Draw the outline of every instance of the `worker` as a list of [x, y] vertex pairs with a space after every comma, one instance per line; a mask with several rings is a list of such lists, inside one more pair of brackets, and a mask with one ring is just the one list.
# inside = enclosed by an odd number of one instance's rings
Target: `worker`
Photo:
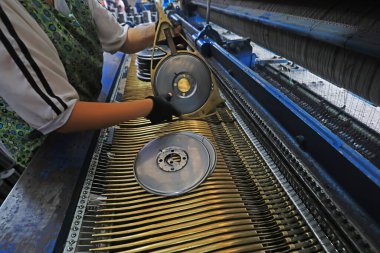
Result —
[[103, 50], [112, 53], [118, 51], [129, 53], [137, 52], [151, 45], [155, 35], [155, 23], [130, 28], [120, 25], [112, 15], [96, 0], [1, 0], [0, 6], [0, 139], [7, 151], [19, 165], [26, 166], [30, 160], [33, 153], [43, 142], [47, 134], [55, 131], [63, 133], [98, 129], [107, 127], [140, 117], [145, 117], [155, 123], [171, 120], [173, 115], [180, 116], [169, 102], [170, 96], [153, 96], [137, 101], [114, 103], [101, 103], [96, 101], [101, 89], [102, 54]]

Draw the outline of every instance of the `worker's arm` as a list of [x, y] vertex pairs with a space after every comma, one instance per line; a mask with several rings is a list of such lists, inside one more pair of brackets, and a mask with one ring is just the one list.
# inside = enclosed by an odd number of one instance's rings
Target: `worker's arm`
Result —
[[151, 96], [146, 99], [129, 102], [113, 103], [83, 102], [78, 102], [75, 104], [70, 116], [64, 125], [57, 130], [59, 132], [71, 132], [91, 130], [108, 127], [114, 125], [133, 119], [141, 117], [145, 117], [153, 123], [158, 123], [171, 120], [173, 115], [176, 116], [180, 116], [180, 112], [175, 109], [169, 102], [171, 98], [172, 94], [169, 94], [161, 96]]
[[86, 102], [77, 101], [69, 118], [65, 124], [56, 131], [64, 133], [98, 129], [114, 125], [133, 119], [147, 116], [152, 111], [153, 105], [153, 99], [143, 99], [145, 100], [131, 101], [133, 102], [110, 103]]
[[[121, 123], [130, 119], [145, 116], [154, 123], [170, 120], [173, 115], [179, 115], [168, 102], [169, 98], [155, 97], [134, 102], [114, 103], [81, 102], [78, 93], [68, 81], [66, 73], [55, 47], [44, 32], [18, 1], [5, 1], [1, 6], [9, 19], [20, 38], [21, 43], [10, 43], [13, 39], [12, 34], [9, 33], [4, 24], [0, 21], [0, 28], [5, 32], [0, 44], [0, 93], [4, 103], [33, 128], [45, 135], [55, 131], [67, 132], [94, 129]], [[20, 71], [19, 60], [25, 58], [22, 48], [27, 48], [30, 54], [30, 63], [24, 65], [23, 71]]]
[[[125, 41], [121, 49], [121, 51], [122, 51], [126, 53], [135, 53], [140, 51], [152, 45], [154, 41], [154, 40], [156, 25], [155, 23], [150, 23], [148, 24], [141, 25], [133, 28], [129, 28], [127, 36]], [[178, 35], [181, 31], [182, 28], [181, 25], [175, 25], [174, 30], [173, 30], [175, 35]]]
[[129, 28], [128, 31], [126, 39], [120, 50], [126, 53], [135, 53], [140, 51], [152, 45], [154, 40], [155, 32], [155, 25], [154, 23], [150, 23], [148, 24], [141, 25], [131, 28]]

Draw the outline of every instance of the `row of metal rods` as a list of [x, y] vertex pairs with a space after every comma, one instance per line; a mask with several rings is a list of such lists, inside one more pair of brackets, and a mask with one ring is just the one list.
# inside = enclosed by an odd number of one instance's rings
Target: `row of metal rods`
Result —
[[[183, 120], [152, 126], [144, 119], [134, 120], [120, 125], [115, 131], [112, 145], [105, 147], [99, 160], [91, 191], [92, 194], [82, 226], [79, 251], [116, 252], [181, 252], [205, 252], [227, 250], [239, 252], [268, 251], [279, 252], [293, 250], [309, 252], [321, 251], [321, 248], [305, 223], [255, 148], [250, 145], [240, 128], [225, 108], [220, 108], [219, 113], [204, 121]], [[178, 131], [191, 131], [205, 136], [215, 145], [218, 158], [216, 167], [212, 175], [201, 185], [189, 193], [177, 197], [169, 198], [148, 193], [140, 187], [134, 177], [133, 166], [136, 155], [147, 142], [167, 133]], [[146, 83], [131, 81], [126, 88], [126, 99], [131, 100], [145, 97], [151, 93], [150, 86]], [[137, 80], [135, 71], [130, 68], [128, 80]]]
[[[128, 155], [114, 156], [110, 163], [111, 170], [107, 172], [102, 171], [97, 176], [97, 180], [103, 183], [102, 187], [107, 190], [104, 195], [108, 197], [101, 206], [97, 218], [106, 218], [111, 220], [98, 220], [95, 224], [113, 224], [107, 227], [102, 226], [94, 228], [102, 233], [92, 235], [102, 239], [93, 241], [99, 244], [133, 240], [132, 230], [139, 233], [139, 225], [154, 226], [155, 222], [164, 224], [167, 218], [171, 226], [175, 225], [169, 221], [191, 214], [193, 217], [192, 222], [208, 217], [201, 215], [213, 211], [220, 214], [220, 210], [226, 215], [235, 215], [240, 212], [239, 205], [243, 204], [242, 214], [247, 211], [250, 216], [249, 227], [260, 239], [255, 240], [263, 247], [263, 242], [269, 251], [274, 247], [280, 250], [290, 249], [290, 247], [297, 247], [316, 250], [320, 249], [316, 244], [306, 225], [302, 224], [302, 220], [283, 192], [279, 192], [278, 187], [272, 180], [268, 180], [269, 171], [257, 173], [256, 177], [262, 181], [259, 188], [255, 184], [240, 157], [244, 158], [252, 166], [262, 170], [265, 165], [262, 160], [255, 158], [258, 154], [252, 154], [252, 150], [237, 150], [233, 148], [237, 145], [245, 146], [247, 141], [235, 138], [235, 143], [231, 144], [230, 136], [222, 124], [211, 124], [212, 133], [206, 133], [209, 126], [205, 123], [188, 122], [181, 122], [170, 128], [168, 132], [184, 130], [196, 126], [198, 131], [211, 139], [218, 139], [218, 157], [223, 157], [223, 160], [219, 161], [215, 172], [210, 179], [219, 179], [214, 182], [209, 180], [200, 188], [193, 191], [189, 196], [185, 196], [180, 199], [183, 203], [160, 197], [152, 197], [133, 183], [133, 174], [129, 171], [120, 172], [120, 164], [124, 162], [125, 167], [133, 167], [133, 160]], [[140, 137], [141, 131], [127, 128], [128, 132], [124, 131], [117, 131], [112, 153], [124, 152], [128, 151], [137, 152], [146, 141], [154, 137], [157, 130], [152, 127], [146, 127]], [[270, 193], [265, 200], [259, 195], [264, 192]], [[113, 249], [127, 247], [116, 244]], [[145, 231], [140, 229], [140, 234], [148, 236]], [[204, 191], [212, 193], [204, 197]], [[137, 135], [137, 140], [128, 137]], [[112, 165], [116, 165], [116, 170], [112, 170]], [[255, 236], [250, 232], [248, 238]], [[135, 242], [136, 247], [142, 243]], [[122, 236], [122, 239], [118, 239], [117, 235]], [[115, 181], [120, 176], [120, 182]], [[106, 238], [108, 235], [115, 239]], [[136, 204], [135, 208], [129, 205]], [[162, 206], [170, 208], [165, 210]], [[165, 231], [171, 230], [166, 227]], [[221, 153], [220, 149], [226, 151]], [[217, 196], [222, 197], [220, 201]], [[122, 230], [128, 228], [127, 232]], [[204, 229], [211, 229], [210, 226]], [[145, 220], [150, 218], [155, 220]]]

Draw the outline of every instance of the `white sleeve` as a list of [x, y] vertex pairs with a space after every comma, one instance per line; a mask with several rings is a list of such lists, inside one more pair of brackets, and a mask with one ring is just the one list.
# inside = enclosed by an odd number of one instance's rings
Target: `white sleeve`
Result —
[[105, 8], [96, 0], [88, 0], [88, 4], [94, 21], [97, 28], [97, 33], [103, 49], [108, 52], [114, 53], [120, 49], [124, 43], [127, 37], [128, 27], [127, 25], [123, 26], [117, 22], [116, 18]]
[[17, 114], [31, 126], [44, 134], [51, 132], [64, 125], [68, 119], [72, 111], [75, 104], [79, 99], [78, 94], [68, 81], [63, 65], [54, 46], [47, 36], [35, 21], [18, 1], [10, 0], [3, 0], [0, 4], [0, 87], [0, 95]]

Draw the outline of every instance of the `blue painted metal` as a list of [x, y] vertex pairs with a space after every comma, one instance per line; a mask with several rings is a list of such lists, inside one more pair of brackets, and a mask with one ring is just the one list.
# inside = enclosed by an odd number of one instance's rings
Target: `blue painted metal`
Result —
[[[380, 211], [380, 200], [372, 198], [380, 193], [380, 170], [358, 153], [346, 144], [318, 121], [309, 115], [286, 96], [280, 92], [256, 73], [241, 63], [229, 53], [215, 43], [212, 43], [211, 50], [211, 56], [216, 58], [219, 53], [218, 61], [228, 69], [232, 76], [238, 80], [249, 92], [257, 100], [270, 112], [294, 140], [299, 135], [303, 136], [311, 143], [305, 151], [322, 166], [331, 177], [343, 187], [345, 191], [367, 211], [371, 216], [375, 220], [380, 224], [380, 217], [377, 215]], [[351, 186], [355, 179], [355, 189]]]
[[190, 17], [189, 18], [189, 22], [195, 25], [198, 24], [202, 24], [205, 20], [198, 14], [200, 13], [193, 13], [195, 14]]
[[[245, 39], [227, 40], [222, 39], [218, 32], [211, 27], [213, 26], [206, 24], [201, 31], [197, 32], [192, 35], [194, 42], [203, 55], [207, 56], [208, 54], [209, 47], [208, 43], [203, 43], [208, 40], [206, 37], [210, 38], [213, 41], [224, 47], [228, 51], [231, 53], [243, 63], [247, 66], [252, 67], [255, 63], [257, 56], [254, 54], [252, 54], [252, 47], [249, 39]], [[175, 22], [180, 23], [179, 16], [171, 14], [170, 17], [172, 17]], [[198, 16], [194, 16], [198, 18], [197, 21], [203, 22], [203, 19]], [[201, 37], [203, 40], [199, 42], [198, 41]]]
[[[90, 131], [81, 133], [65, 134], [51, 133], [38, 151], [0, 208], [0, 252], [6, 253], [17, 252], [27, 253], [42, 252], [61, 252], [66, 240], [82, 185], [98, 135], [98, 131]], [[114, 70], [114, 66], [120, 66], [124, 58], [123, 54], [118, 54], [106, 59], [103, 75], [104, 87], [104, 94], [100, 101], [107, 101], [120, 72], [118, 67]]]
[[201, 31], [197, 34], [195, 42], [200, 38], [205, 38], [206, 36], [211, 39], [215, 42], [222, 46], [223, 42], [218, 32], [213, 29], [211, 25], [207, 24], [206, 24]]
[[101, 81], [102, 85], [102, 89], [98, 100], [101, 101], [110, 101], [110, 93], [114, 88], [114, 86], [118, 83], [120, 78], [119, 74], [121, 70], [121, 64], [123, 63], [125, 56], [125, 54], [121, 52], [117, 52], [114, 54], [104, 53], [103, 58], [103, 62], [102, 79]]
[[[320, 135], [340, 153], [345, 156], [348, 160], [358, 168], [376, 184], [380, 189], [380, 170], [358, 153], [350, 147], [317, 120], [313, 118], [292, 101], [255, 72], [246, 66], [244, 66], [241, 62], [219, 45], [208, 38], [199, 38], [198, 34], [193, 34], [192, 38], [195, 43], [196, 41], [197, 48], [204, 48], [209, 47], [209, 49], [213, 48], [214, 50], [219, 52], [219, 54], [227, 56], [231, 62], [238, 69], [258, 85], [262, 87], [289, 109], [298, 117]], [[185, 23], [186, 21], [180, 17], [177, 17], [180, 21]], [[208, 51], [208, 57], [210, 56]]]
[[223, 46], [224, 49], [236, 57], [240, 62], [249, 67], [252, 67], [255, 63], [256, 58], [257, 58], [256, 54], [252, 54], [252, 47], [250, 43], [250, 39], [244, 38], [243, 39], [239, 39], [231, 40], [225, 39], [222, 44], [218, 44]]
[[313, 129], [316, 133], [322, 137], [341, 154], [345, 157], [368, 177], [380, 188], [380, 170], [345, 143], [317, 120], [308, 114], [284, 94], [275, 88], [269, 83], [255, 72], [245, 66], [231, 54], [215, 43], [209, 41], [208, 43], [212, 43], [212, 47], [228, 56], [233, 63], [242, 71], [250, 77], [254, 82], [262, 87], [300, 119]]
[[242, 64], [238, 60], [215, 43], [212, 43], [209, 61], [217, 61], [219, 65], [226, 69], [226, 73], [240, 84], [242, 88], [238, 90], [259, 103], [266, 111], [265, 115], [274, 119], [274, 126], [281, 130], [281, 135], [295, 143], [297, 136], [302, 135], [308, 144], [299, 151], [300, 157], [305, 157], [307, 163], [312, 164], [310, 170], [324, 185], [345, 214], [352, 219], [370, 241], [375, 245], [380, 246], [378, 239], [380, 235], [380, 199], [376, 197], [380, 195], [380, 170], [337, 137], [319, 122], [304, 111], [286, 96], [280, 92], [258, 74]]
[[[314, 172], [321, 181], [330, 182], [325, 184], [329, 191], [335, 193], [334, 197], [341, 203], [346, 213], [358, 221], [366, 232], [374, 238], [380, 235], [380, 216], [380, 199], [375, 197], [380, 195], [380, 170], [375, 166], [345, 143], [318, 121], [308, 114], [286, 96], [280, 92], [255, 72], [243, 64], [231, 54], [210, 39], [199, 38], [195, 46], [208, 48], [207, 59], [211, 62], [215, 61], [224, 68], [226, 73], [239, 83], [244, 89], [246, 95], [250, 96], [266, 110], [266, 114], [275, 120], [276, 124], [282, 131], [283, 136], [295, 143], [297, 136], [303, 135], [308, 144], [301, 153], [311, 164], [315, 164]], [[191, 39], [195, 41], [196, 30], [181, 17], [177, 17], [187, 29], [187, 33], [192, 34]], [[366, 226], [368, 222], [372, 226]]]
[[[237, 58], [247, 66], [253, 67], [256, 62], [257, 56], [252, 53], [252, 47], [247, 39], [237, 40], [224, 40], [218, 35], [220, 41], [214, 41], [226, 48], [230, 53], [233, 53], [236, 58]], [[206, 25], [206, 27], [201, 31], [200, 31], [193, 27], [190, 23], [183, 19], [178, 15], [173, 13], [168, 16], [177, 23], [182, 25], [184, 28], [192, 34], [192, 39], [197, 45], [199, 50], [202, 51], [202, 54], [207, 55], [207, 52], [209, 45], [199, 42], [198, 44], [197, 40], [202, 37], [207, 36], [212, 40], [213, 40], [215, 36], [209, 36], [210, 34], [207, 30], [212, 30], [217, 33], [210, 25]], [[198, 23], [199, 22], [203, 22], [201, 16], [195, 16]], [[190, 22], [194, 22], [194, 18], [190, 18]], [[239, 47], [239, 49], [236, 48]]]
[[196, 35], [196, 39], [194, 41], [198, 50], [203, 56], [208, 57], [210, 56], [210, 45], [211, 39], [207, 37], [205, 38], [199, 39], [199, 37], [200, 36]]
[[[271, 113], [257, 101], [256, 96], [244, 87], [245, 86], [234, 79], [235, 78], [229, 77], [230, 83], [232, 89], [237, 90], [244, 95], [250, 105], [255, 109], [255, 113], [259, 114], [260, 116], [276, 134], [282, 138], [282, 142], [287, 144], [293, 154], [299, 157], [303, 156], [307, 159], [302, 161], [305, 163], [311, 163], [311, 166], [307, 165], [309, 170], [314, 176], [321, 186], [322, 190], [324, 188], [330, 197], [334, 197], [338, 196], [338, 198], [334, 198], [335, 203], [342, 208], [341, 210], [345, 213], [346, 217], [355, 217], [358, 223], [362, 225], [362, 233], [364, 229], [364, 234], [372, 236], [372, 239], [380, 238], [380, 226], [371, 220], [365, 210], [349, 196], [345, 190], [329, 173], [329, 171], [315, 163], [313, 157], [303, 151], [295, 139], [289, 135], [286, 129], [278, 123]], [[219, 68], [218, 73], [227, 77], [231, 74], [224, 68]], [[321, 203], [322, 205], [326, 205], [328, 203]]]
[[[298, 157], [303, 157], [303, 162], [307, 163], [311, 172], [339, 206], [346, 215], [352, 219], [369, 240], [380, 247], [378, 240], [380, 233], [380, 199], [375, 197], [380, 195], [380, 170], [347, 145], [320, 123], [309, 115], [255, 72], [243, 64], [231, 54], [209, 39], [198, 39], [196, 46], [208, 47], [207, 60], [211, 63], [215, 62], [224, 69], [222, 74], [235, 81], [237, 85], [235, 89], [245, 94], [251, 103], [255, 101], [255, 108], [264, 108], [262, 117], [270, 118], [271, 126], [278, 131], [279, 135], [284, 140], [296, 151]], [[195, 41], [198, 30], [180, 16], [174, 17], [181, 22], [187, 37]], [[299, 135], [303, 135], [308, 145], [304, 147], [297, 146], [297, 139]], [[272, 59], [278, 62], [288, 62], [284, 59]], [[256, 64], [264, 64], [268, 61], [260, 62]]]
[[163, 0], [163, 4], [162, 5], [164, 9], [166, 7], [170, 4], [168, 3], [172, 1], [167, 0]]
[[[230, 5], [221, 7], [213, 5], [211, 5], [211, 10], [220, 13], [241, 19], [262, 24], [271, 27], [294, 33], [305, 37], [309, 37], [318, 40], [341, 47], [361, 53], [374, 57], [380, 58], [380, 33], [374, 33], [370, 29], [364, 30], [358, 30], [357, 27], [345, 25], [319, 20], [294, 16], [286, 14], [269, 12], [264, 10], [250, 9]], [[207, 4], [196, 0], [192, 0], [191, 3], [206, 8]]]
[[71, 202], [79, 192], [80, 188], [77, 184], [80, 178], [84, 176], [88, 162], [86, 155], [92, 150], [93, 140], [97, 135], [93, 132], [88, 133], [70, 134], [50, 134], [42, 147], [38, 151], [29, 165], [17, 183], [0, 208], [0, 252], [54, 252], [54, 249], [59, 249], [57, 242], [63, 246], [64, 239], [57, 240], [60, 233], [66, 234], [69, 229], [69, 222], [65, 226], [64, 221], [65, 217], [74, 211], [74, 207]]
[[[144, 10], [155, 10], [156, 8], [156, 7], [154, 3], [146, 2], [142, 2], [141, 0], [137, 0], [135, 4], [136, 9], [138, 13], [142, 12]], [[168, 0], [164, 0], [164, 3], [163, 5], [165, 8], [168, 4]]]

